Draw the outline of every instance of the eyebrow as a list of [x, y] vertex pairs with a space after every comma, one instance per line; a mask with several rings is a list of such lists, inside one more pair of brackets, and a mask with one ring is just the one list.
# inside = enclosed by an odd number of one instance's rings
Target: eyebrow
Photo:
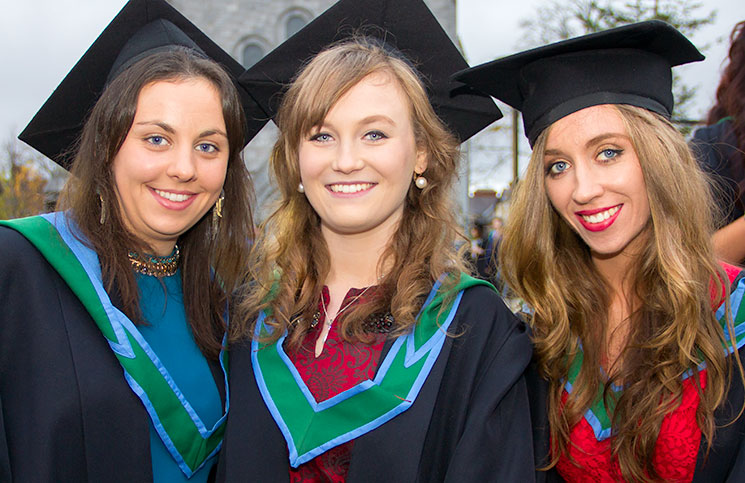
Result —
[[593, 138], [589, 140], [586, 144], [587, 148], [593, 145], [598, 144], [605, 140], [609, 138], [614, 138], [618, 137], [623, 138], [627, 140], [631, 140], [629, 136], [623, 133], [604, 133]]
[[358, 123], [362, 125], [371, 124], [375, 122], [384, 122], [396, 126], [396, 123], [389, 117], [381, 114], [379, 115], [372, 115], [364, 118]]
[[201, 133], [198, 137], [207, 137], [213, 135], [218, 135], [222, 136], [226, 138], [228, 137], [226, 133], [226, 132], [223, 131], [218, 129], [211, 129], [213, 130], [208, 130]]
[[[167, 123], [160, 121], [143, 121], [135, 124], [139, 126], [144, 125], [154, 125], [159, 127], [165, 131], [171, 134], [175, 134], [175, 129]], [[228, 137], [225, 131], [217, 129], [211, 129], [201, 132], [198, 137], [207, 137], [213, 135], [220, 135], [226, 138]]]
[[159, 127], [165, 131], [172, 134], [175, 133], [175, 129], [168, 124], [164, 122], [156, 121], [142, 121], [135, 124], [139, 126], [142, 125], [154, 125]]
[[[630, 141], [630, 137], [628, 135], [621, 133], [603, 133], [589, 140], [584, 146], [589, 147], [599, 144], [605, 140], [610, 138], [614, 138], [619, 137]], [[555, 149], [546, 149], [544, 152], [544, 156], [559, 156], [563, 154], [561, 150]]]
[[552, 149], [546, 149], [544, 152], [544, 156], [557, 156], [562, 154], [560, 150]]

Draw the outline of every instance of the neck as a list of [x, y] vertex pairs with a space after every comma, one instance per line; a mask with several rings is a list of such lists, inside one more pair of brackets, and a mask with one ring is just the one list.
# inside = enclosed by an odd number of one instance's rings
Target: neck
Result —
[[176, 245], [175, 241], [165, 241], [167, 242], [152, 243], [151, 241], [150, 246], [153, 251], [151, 254], [161, 257], [166, 257], [172, 254], [174, 250]]
[[[327, 321], [333, 321], [342, 308], [341, 303], [350, 288], [362, 288], [377, 284], [379, 276], [378, 269], [379, 260], [389, 243], [394, 230], [389, 226], [380, 226], [362, 233], [350, 234], [336, 232], [322, 224], [321, 231], [329, 251], [330, 268], [325, 283], [329, 291], [329, 302], [325, 306]], [[316, 358], [321, 354], [331, 326], [325, 322], [316, 341], [315, 352]]]
[[609, 258], [597, 257], [593, 255], [593, 264], [601, 275], [610, 286], [613, 292], [617, 294], [626, 294], [629, 286], [634, 264], [638, 262], [637, 257], [630, 257], [624, 254], [619, 254]]
[[620, 254], [610, 258], [601, 258], [593, 257], [594, 265], [611, 288], [610, 299], [610, 305], [607, 311], [607, 320], [605, 330], [605, 355], [607, 365], [606, 369], [610, 372], [610, 368], [619, 361], [619, 357], [626, 345], [630, 329], [631, 317], [637, 305], [633, 289], [634, 268], [639, 262], [638, 257]]
[[378, 274], [378, 263], [390, 240], [391, 234], [380, 230], [376, 230], [358, 234], [339, 234], [322, 226], [322, 233], [329, 249], [330, 261], [329, 273], [325, 282], [329, 289], [336, 288], [345, 292], [352, 287], [360, 288], [376, 284], [378, 279], [382, 274]]

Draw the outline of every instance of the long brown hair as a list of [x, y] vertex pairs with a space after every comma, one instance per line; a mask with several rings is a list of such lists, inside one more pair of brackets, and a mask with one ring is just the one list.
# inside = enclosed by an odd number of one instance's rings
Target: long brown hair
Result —
[[[466, 269], [454, 246], [458, 230], [454, 219], [450, 192], [457, 170], [459, 153], [457, 141], [434, 113], [421, 80], [409, 64], [374, 41], [364, 37], [355, 37], [322, 51], [301, 71], [283, 98], [277, 119], [280, 134], [272, 152], [271, 167], [281, 195], [278, 207], [264, 224], [262, 238], [251, 264], [254, 280], [247, 285], [246, 301], [242, 304], [244, 326], [235, 325], [234, 338], [250, 335], [256, 315], [263, 309], [271, 309], [274, 339], [289, 329], [288, 343], [297, 344], [310, 325], [329, 269], [330, 255], [320, 229], [320, 220], [305, 196], [297, 191], [299, 181], [298, 152], [301, 139], [322, 122], [333, 105], [353, 86], [372, 73], [385, 72], [397, 82], [409, 100], [417, 147], [426, 151], [428, 163], [426, 172], [427, 186], [421, 190], [411, 184], [405, 200], [403, 217], [390, 243], [378, 262], [378, 273], [382, 274], [382, 266], [391, 267], [380, 282], [374, 300], [347, 313], [340, 325], [342, 336], [347, 340], [368, 340], [363, 323], [370, 314], [390, 311], [396, 322], [396, 334], [410, 329], [425, 296], [438, 276], [444, 273], [458, 273]], [[269, 298], [270, 291], [276, 283], [276, 292]]]
[[745, 20], [735, 24], [730, 36], [730, 46], [728, 55], [729, 61], [723, 72], [716, 94], [716, 103], [708, 112], [707, 124], [714, 124], [724, 118], [729, 116], [733, 118], [732, 122], [739, 149], [745, 152]]
[[[607, 408], [614, 383], [622, 384], [624, 389], [615, 402], [612, 423], [611, 457], [618, 462], [626, 481], [659, 481], [652, 460], [663, 418], [681, 403], [682, 376], [690, 370], [700, 396], [696, 418], [709, 447], [714, 435], [714, 410], [722, 403], [728, 387], [730, 360], [724, 356], [724, 333], [711, 307], [722, 302], [711, 298], [712, 281], [719, 281], [726, 289], [729, 283], [713, 252], [709, 238], [713, 231], [709, 187], [682, 135], [664, 118], [638, 107], [617, 105], [642, 167], [651, 214], [646, 243], [633, 267], [631, 296], [640, 303], [632, 315], [626, 344], [608, 379], [601, 374], [611, 289], [592, 263], [588, 247], [552, 207], [544, 188], [544, 149], [550, 127], [538, 137], [527, 171], [516, 190], [499, 254], [503, 275], [508, 285], [534, 309], [531, 321], [539, 370], [549, 382], [549, 416], [552, 447], [550, 467], [569, 449], [571, 431], [602, 389]], [[571, 361], [581, 352], [584, 361], [565, 404], [561, 400]], [[706, 363], [707, 379], [705, 391], [698, 384], [699, 363]]]
[[[142, 323], [137, 285], [127, 255], [130, 250], [152, 254], [152, 248], [125, 228], [115, 193], [112, 164], [133, 122], [139, 94], [144, 86], [157, 81], [202, 78], [213, 84], [220, 95], [229, 144], [228, 168], [224, 185], [225, 205], [217, 233], [211, 233], [211, 210], [179, 238], [183, 290], [185, 308], [195, 341], [206, 356], [216, 358], [222, 346], [221, 340], [226, 328], [224, 317], [228, 299], [244, 271], [253, 231], [250, 203], [253, 192], [250, 178], [241, 157], [245, 127], [244, 113], [236, 90], [229, 76], [218, 64], [183, 47], [172, 51], [153, 54], [139, 61], [117, 76], [106, 88], [94, 107], [83, 129], [69, 179], [58, 204], [58, 209], [67, 209], [88, 243], [98, 254], [107, 291], [116, 290], [121, 299], [123, 312], [137, 323]], [[100, 225], [101, 205], [99, 194], [107, 212], [107, 221]]]

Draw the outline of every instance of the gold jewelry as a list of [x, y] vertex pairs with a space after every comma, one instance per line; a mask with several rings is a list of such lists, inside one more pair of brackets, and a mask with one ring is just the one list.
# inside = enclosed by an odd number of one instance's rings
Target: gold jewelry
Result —
[[163, 257], [152, 255], [148, 255], [142, 256], [136, 252], [132, 251], [128, 252], [128, 257], [132, 266], [135, 271], [148, 276], [163, 277], [174, 275], [177, 271], [180, 258], [180, 251], [178, 245], [175, 245], [173, 253], [169, 256]]
[[213, 236], [216, 234], [219, 226], [219, 223], [222, 218], [222, 211], [224, 203], [224, 192], [221, 193], [214, 206], [212, 212], [212, 230]]
[[102, 226], [104, 224], [107, 218], [107, 215], [105, 203], [101, 195], [99, 193], [98, 195], [100, 202], [100, 215], [99, 222]]

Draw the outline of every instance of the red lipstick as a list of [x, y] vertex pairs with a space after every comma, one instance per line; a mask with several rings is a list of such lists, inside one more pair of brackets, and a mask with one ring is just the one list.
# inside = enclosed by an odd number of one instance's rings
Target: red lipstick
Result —
[[[623, 204], [619, 204], [619, 205], [590, 210], [584, 210], [575, 212], [575, 216], [585, 229], [592, 232], [600, 232], [610, 227], [614, 223], [621, 211]], [[609, 216], [608, 218], [600, 222], [592, 223], [584, 219], [583, 216], [590, 216], [613, 209], [614, 208], [618, 208], [613, 215]]]

